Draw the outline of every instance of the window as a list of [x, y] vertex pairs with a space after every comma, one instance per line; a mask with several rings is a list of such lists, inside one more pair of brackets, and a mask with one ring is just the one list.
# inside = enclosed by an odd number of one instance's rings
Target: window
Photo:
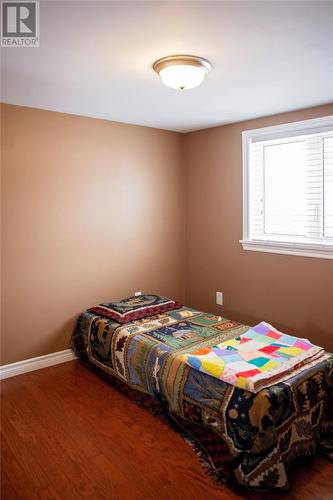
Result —
[[333, 116], [253, 130], [243, 132], [243, 239], [241, 243], [244, 249], [251, 250], [299, 255], [314, 257], [333, 258]]

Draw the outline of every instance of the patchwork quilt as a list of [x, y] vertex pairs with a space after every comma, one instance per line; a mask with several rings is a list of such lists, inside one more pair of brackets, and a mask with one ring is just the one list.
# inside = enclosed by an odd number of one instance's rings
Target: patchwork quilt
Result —
[[233, 385], [255, 392], [287, 378], [313, 366], [320, 360], [324, 360], [328, 357], [322, 348], [312, 344], [307, 340], [284, 334], [265, 322], [261, 322], [244, 333], [232, 339], [223, 341], [216, 345], [208, 346], [192, 352], [183, 356], [184, 361], [194, 368]]
[[[130, 387], [148, 394], [167, 407], [169, 412], [187, 422], [214, 432], [226, 445], [232, 458], [233, 473], [239, 483], [251, 487], [285, 489], [288, 485], [286, 470], [290, 462], [298, 456], [315, 452], [317, 442], [321, 433], [333, 433], [333, 356], [329, 355], [315, 360], [304, 369], [293, 373], [287, 380], [274, 382], [266, 388], [253, 387], [257, 392], [248, 391], [251, 376], [240, 375], [248, 382], [234, 380], [232, 384], [222, 379], [220, 374], [203, 362], [201, 357], [214, 350], [218, 358], [221, 344], [234, 355], [240, 355], [235, 347], [246, 344], [240, 339], [249, 338], [247, 342], [258, 341], [254, 335], [263, 333], [222, 317], [204, 313], [188, 307], [184, 307], [155, 316], [136, 320], [122, 325], [113, 320], [91, 312], [85, 312], [80, 316], [73, 337], [73, 343], [77, 351], [85, 352], [93, 364], [124, 382]], [[277, 352], [275, 360], [290, 359], [291, 349], [301, 349], [306, 353], [314, 347], [309, 343], [295, 345], [292, 337], [285, 336], [282, 340], [284, 344], [292, 343], [274, 350], [265, 348], [268, 353]], [[257, 346], [261, 354], [244, 362], [257, 359], [257, 367], [270, 361], [260, 350], [264, 346]]]

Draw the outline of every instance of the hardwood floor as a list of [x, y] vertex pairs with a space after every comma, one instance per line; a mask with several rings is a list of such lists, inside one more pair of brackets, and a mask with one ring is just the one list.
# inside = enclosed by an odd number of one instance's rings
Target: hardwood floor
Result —
[[[2, 382], [2, 476], [1, 491], [3, 500], [22, 499], [55, 499], [60, 500], [83, 499], [176, 500], [281, 498], [282, 494], [250, 494], [241, 489], [233, 490], [225, 485], [217, 486], [206, 476], [190, 446], [165, 423], [131, 401], [78, 361], [75, 361], [18, 376]], [[333, 500], [333, 465], [318, 456], [302, 461], [290, 471], [293, 489], [283, 498], [309, 500]]]

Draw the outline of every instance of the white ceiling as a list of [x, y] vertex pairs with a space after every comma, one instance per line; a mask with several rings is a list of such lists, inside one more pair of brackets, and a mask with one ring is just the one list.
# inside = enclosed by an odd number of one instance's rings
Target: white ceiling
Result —
[[[326, 103], [333, 101], [333, 2], [317, 1], [177, 1], [133, 1], [51, 1], [41, 0], [40, 5], [40, 48], [2, 48], [2, 101], [10, 103], [184, 132]], [[160, 57], [179, 53], [192, 54], [208, 58], [214, 67], [201, 87], [183, 92], [175, 91], [164, 86], [150, 66]]]

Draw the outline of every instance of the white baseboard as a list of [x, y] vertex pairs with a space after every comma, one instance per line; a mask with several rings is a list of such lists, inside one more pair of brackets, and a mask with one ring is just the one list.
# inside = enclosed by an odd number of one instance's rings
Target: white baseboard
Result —
[[75, 355], [71, 349], [68, 349], [61, 351], [37, 357], [5, 365], [0, 366], [0, 380], [4, 379], [28, 372], [51, 366], [77, 359]]

